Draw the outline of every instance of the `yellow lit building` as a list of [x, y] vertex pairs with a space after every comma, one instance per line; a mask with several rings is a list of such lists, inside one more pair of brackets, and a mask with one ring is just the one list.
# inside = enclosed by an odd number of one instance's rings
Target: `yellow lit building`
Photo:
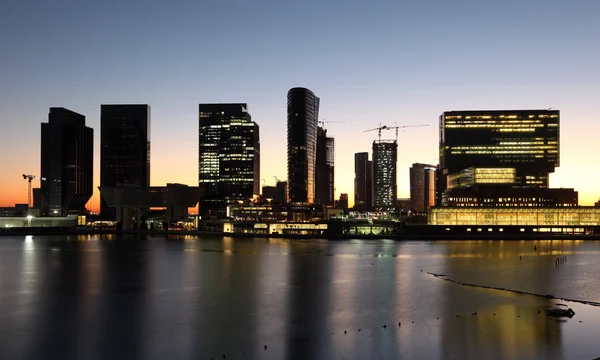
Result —
[[600, 207], [554, 207], [550, 208], [520, 207], [439, 207], [431, 209], [428, 215], [428, 225], [460, 226], [550, 226], [600, 226]]

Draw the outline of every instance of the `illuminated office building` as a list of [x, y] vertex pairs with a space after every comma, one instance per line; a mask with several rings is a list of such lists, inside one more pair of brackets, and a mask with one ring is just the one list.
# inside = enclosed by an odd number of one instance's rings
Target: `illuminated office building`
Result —
[[379, 140], [373, 142], [372, 148], [373, 154], [373, 176], [374, 198], [374, 206], [376, 210], [383, 211], [394, 211], [396, 207], [397, 193], [397, 142], [394, 140]]
[[319, 204], [333, 206], [334, 202], [334, 137], [327, 137], [327, 130], [318, 126], [317, 137], [316, 157], [315, 190], [315, 202]]
[[41, 171], [40, 176], [46, 180], [41, 180], [41, 192], [44, 199], [41, 214], [45, 216], [66, 216], [70, 214], [77, 214], [85, 212], [85, 206], [93, 194], [93, 129], [85, 125], [85, 116], [63, 108], [50, 108], [48, 123], [41, 123]]
[[200, 214], [221, 217], [225, 216], [227, 205], [241, 201], [247, 201], [260, 193], [260, 155], [259, 126], [251, 118], [245, 103], [228, 104], [199, 104], [199, 185], [203, 192], [202, 198], [200, 202]]
[[[448, 189], [455, 186], [454, 178], [462, 171], [468, 168], [504, 169], [509, 170], [514, 174], [509, 183], [502, 174], [490, 172], [480, 174], [480, 180], [492, 184], [494, 179], [498, 179], [503, 184], [509, 184], [513, 187], [548, 188], [548, 176], [559, 164], [559, 126], [560, 114], [558, 110], [495, 110], [493, 111], [454, 111], [444, 112], [440, 117], [440, 166], [444, 175], [448, 177]], [[483, 179], [489, 175], [489, 180]]]
[[[125, 105], [101, 105], [101, 137], [100, 160], [100, 187], [114, 187], [120, 185], [133, 185], [145, 187], [150, 186], [150, 106], [141, 104]], [[116, 219], [116, 208], [109, 207], [105, 199], [101, 197], [100, 211], [103, 218]]]
[[288, 91], [287, 98], [287, 156], [289, 201], [295, 203], [315, 203], [315, 176], [317, 141], [317, 135], [319, 104], [320, 100], [313, 92], [305, 88], [293, 88]]
[[[549, 174], [554, 172], [559, 163], [559, 134], [560, 112], [556, 110], [496, 110], [492, 111], [456, 111], [444, 112], [440, 118], [440, 172], [438, 176], [444, 179], [440, 182], [441, 206], [490, 206], [497, 203], [502, 206], [497, 199], [529, 199], [528, 201], [516, 200], [524, 206], [545, 206], [542, 204], [562, 203], [566, 196], [570, 205], [577, 196], [573, 189], [565, 189], [557, 199], [558, 192], [549, 190]], [[478, 201], [469, 201], [470, 197]]]
[[358, 211], [367, 211], [372, 209], [373, 203], [373, 166], [372, 161], [368, 160], [369, 156], [368, 152], [362, 152], [358, 153], [355, 153], [355, 168], [354, 191], [354, 209]]
[[414, 163], [409, 170], [410, 182], [410, 209], [415, 212], [422, 213], [426, 212], [430, 207], [435, 206], [436, 200], [436, 173], [437, 167], [433, 165]]

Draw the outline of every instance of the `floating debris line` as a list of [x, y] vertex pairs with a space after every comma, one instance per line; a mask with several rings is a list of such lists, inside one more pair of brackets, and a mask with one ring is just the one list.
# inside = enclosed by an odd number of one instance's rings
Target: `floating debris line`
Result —
[[492, 286], [480, 285], [458, 281], [450, 278], [443, 274], [439, 274], [428, 272], [426, 273], [430, 275], [440, 279], [460, 285], [468, 286], [487, 289], [497, 290], [511, 292], [520, 294], [540, 297], [552, 299], [559, 299], [570, 302], [574, 302], [584, 304], [600, 307], [600, 302], [596, 302], [577, 299], [571, 299], [567, 298], [557, 297], [551, 294], [541, 294], [523, 291], [505, 288]]

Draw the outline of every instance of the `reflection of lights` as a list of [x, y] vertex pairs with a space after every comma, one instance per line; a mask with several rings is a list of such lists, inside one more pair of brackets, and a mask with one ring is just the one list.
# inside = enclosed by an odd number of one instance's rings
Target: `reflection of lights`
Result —
[[25, 243], [32, 243], [33, 241], [33, 236], [31, 235], [27, 235], [25, 238]]

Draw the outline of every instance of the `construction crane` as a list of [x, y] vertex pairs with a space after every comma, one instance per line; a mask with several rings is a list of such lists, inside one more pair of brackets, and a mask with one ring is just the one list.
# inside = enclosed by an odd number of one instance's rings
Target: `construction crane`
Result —
[[46, 180], [45, 178], [37, 176], [23, 174], [23, 179], [29, 180], [28, 181], [28, 208], [31, 209], [32, 205], [32, 180]]
[[328, 123], [345, 123], [341, 121], [332, 121], [318, 120], [319, 125], [324, 128], [325, 125], [323, 124]]
[[413, 125], [399, 126], [395, 123], [393, 123], [397, 126], [392, 126], [385, 128], [388, 130], [395, 129], [396, 141], [398, 141], [398, 129], [402, 128], [413, 127], [423, 127], [430, 126], [429, 124], [423, 125]]
[[398, 126], [396, 123], [395, 126], [380, 125], [380, 126], [376, 128], [367, 130], [364, 131], [367, 132], [378, 130], [378, 140], [381, 141], [381, 131], [384, 130], [390, 130], [395, 129], [396, 131], [396, 142], [398, 139], [398, 129], [400, 128], [415, 127], [421, 127], [430, 126], [428, 125], [410, 125]]

